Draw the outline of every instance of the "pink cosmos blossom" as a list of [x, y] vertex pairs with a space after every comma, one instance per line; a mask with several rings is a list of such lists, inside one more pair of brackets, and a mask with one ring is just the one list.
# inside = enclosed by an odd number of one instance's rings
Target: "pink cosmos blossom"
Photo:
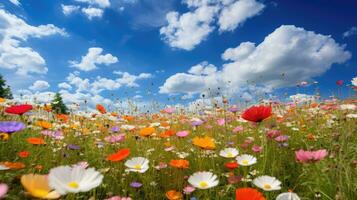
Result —
[[223, 126], [225, 123], [225, 119], [222, 118], [217, 120], [217, 124], [220, 126]]
[[279, 130], [269, 130], [268, 132], [267, 130], [266, 136], [271, 139], [276, 137], [282, 134], [281, 133]]
[[235, 133], [240, 132], [244, 130], [243, 126], [238, 126], [233, 129], [233, 133]]
[[263, 149], [261, 146], [257, 145], [253, 145], [252, 150], [253, 152], [260, 153]]
[[276, 136], [275, 141], [280, 142], [286, 142], [289, 138], [289, 136], [285, 135], [281, 135], [277, 137]]
[[4, 197], [5, 197], [6, 194], [8, 190], [8, 188], [7, 184], [3, 183], [0, 183], [0, 199]]
[[316, 161], [319, 161], [325, 158], [328, 154], [328, 153], [326, 149], [323, 149], [315, 151], [305, 151], [301, 149], [299, 151], [295, 151], [296, 159], [298, 161], [304, 163]]
[[185, 194], [189, 194], [193, 192], [194, 190], [195, 192], [195, 188], [192, 186], [189, 185], [184, 188], [183, 189], [183, 193]]
[[172, 107], [168, 107], [164, 109], [164, 112], [168, 114], [172, 114], [175, 110], [176, 109]]
[[189, 135], [189, 132], [187, 131], [180, 131], [176, 133], [176, 136], [181, 137], [185, 137]]

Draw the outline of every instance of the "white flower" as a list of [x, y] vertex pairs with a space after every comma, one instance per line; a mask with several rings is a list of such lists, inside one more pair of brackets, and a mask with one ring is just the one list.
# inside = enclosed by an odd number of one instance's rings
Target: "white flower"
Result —
[[238, 164], [242, 166], [249, 166], [254, 164], [258, 161], [257, 160], [254, 156], [246, 154], [244, 154], [242, 155], [237, 157], [236, 159]]
[[145, 158], [141, 157], [135, 157], [131, 159], [126, 161], [125, 164], [125, 166], [129, 168], [129, 171], [137, 172], [142, 173], [146, 172], [148, 170], [149, 166], [149, 160]]
[[349, 118], [357, 118], [357, 114], [347, 114], [346, 117]]
[[0, 164], [0, 171], [5, 170], [11, 169], [10, 168], [4, 165]]
[[189, 177], [188, 182], [193, 186], [200, 189], [206, 189], [214, 187], [218, 185], [219, 181], [217, 180], [217, 176], [210, 172], [196, 172]]
[[260, 176], [256, 178], [253, 180], [253, 184], [262, 189], [266, 191], [280, 190], [281, 189], [280, 184], [281, 186], [281, 182], [277, 179], [274, 177], [268, 176], [264, 175], [266, 176]]
[[356, 105], [352, 104], [342, 104], [341, 106], [340, 104], [340, 109], [343, 110], [355, 110], [356, 109]]
[[351, 82], [353, 86], [357, 86], [357, 77], [353, 78]]
[[236, 157], [239, 153], [239, 151], [235, 148], [226, 148], [222, 150], [221, 150], [219, 154], [221, 156], [227, 158], [232, 158]]
[[48, 178], [49, 180], [49, 185], [56, 190], [59, 194], [63, 195], [69, 193], [86, 192], [98, 186], [102, 183], [103, 175], [98, 172], [93, 168], [85, 169], [79, 166], [69, 167], [71, 166], [60, 166], [50, 170]]
[[121, 125], [121, 129], [127, 130], [131, 130], [135, 129], [135, 126], [131, 125]]
[[277, 196], [276, 200], [300, 200], [299, 196], [295, 193], [291, 192], [284, 192], [286, 193], [282, 193]]

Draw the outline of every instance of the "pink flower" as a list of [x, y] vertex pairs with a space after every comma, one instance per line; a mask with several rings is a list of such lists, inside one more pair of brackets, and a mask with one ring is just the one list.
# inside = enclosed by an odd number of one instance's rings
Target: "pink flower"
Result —
[[220, 126], [223, 126], [225, 123], [225, 119], [222, 118], [217, 120], [217, 124]]
[[132, 198], [128, 197], [112, 196], [114, 197], [111, 197], [107, 199], [104, 200], [132, 200]]
[[172, 114], [175, 110], [176, 109], [172, 107], [168, 107], [164, 109], [164, 112], [168, 114]]
[[183, 189], [183, 193], [185, 194], [189, 194], [193, 192], [194, 190], [195, 192], [195, 188], [192, 186], [189, 185], [184, 188]]
[[279, 130], [269, 130], [268, 132], [267, 130], [266, 136], [271, 139], [276, 137], [282, 134], [281, 133]]
[[280, 142], [286, 142], [289, 138], [289, 136], [285, 135], [281, 135], [277, 137], [276, 136], [275, 141]]
[[315, 151], [305, 151], [301, 149], [299, 151], [295, 151], [296, 159], [298, 161], [304, 163], [316, 161], [319, 161], [325, 158], [328, 154], [328, 152], [324, 149], [319, 150]]
[[257, 145], [253, 145], [252, 150], [254, 152], [258, 153], [262, 151], [263, 149], [261, 146]]
[[0, 199], [4, 197], [5, 197], [6, 194], [8, 190], [8, 188], [7, 184], [3, 183], [0, 183]]
[[189, 132], [187, 131], [180, 131], [176, 133], [176, 136], [181, 137], [185, 137], [189, 135]]
[[240, 132], [244, 130], [243, 126], [238, 126], [233, 129], [233, 133], [235, 133]]

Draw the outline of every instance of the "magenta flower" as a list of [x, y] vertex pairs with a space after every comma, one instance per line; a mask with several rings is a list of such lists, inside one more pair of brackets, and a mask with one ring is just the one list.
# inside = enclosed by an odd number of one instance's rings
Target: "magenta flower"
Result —
[[220, 126], [223, 126], [225, 123], [225, 119], [222, 118], [217, 120], [217, 124]]
[[328, 152], [324, 149], [319, 150], [315, 151], [305, 151], [301, 149], [299, 151], [295, 151], [296, 159], [298, 161], [304, 163], [310, 162], [319, 161], [325, 158], [328, 154]]
[[104, 138], [105, 141], [111, 143], [121, 142], [121, 141], [125, 140], [125, 134], [114, 134], [116, 135], [111, 135]]
[[244, 130], [243, 126], [238, 126], [233, 129], [233, 133], [235, 133], [240, 132]]
[[189, 185], [184, 188], [183, 189], [183, 193], [189, 195], [187, 194], [191, 194], [194, 190], [195, 192], [195, 188], [193, 186]]
[[289, 136], [285, 135], [281, 135], [277, 137], [276, 136], [275, 141], [280, 142], [286, 142], [289, 138]]
[[267, 130], [266, 136], [271, 139], [276, 137], [282, 134], [281, 133], [279, 130], [269, 130], [268, 132]]
[[261, 146], [257, 145], [253, 145], [252, 150], [253, 152], [260, 153], [263, 149]]
[[163, 111], [168, 114], [172, 114], [175, 110], [176, 109], [172, 107], [168, 107], [163, 110]]
[[189, 132], [187, 131], [180, 131], [176, 133], [176, 136], [181, 137], [185, 137], [189, 135]]
[[7, 184], [3, 183], [0, 183], [0, 199], [4, 197], [5, 197], [6, 193], [7, 195], [8, 188]]

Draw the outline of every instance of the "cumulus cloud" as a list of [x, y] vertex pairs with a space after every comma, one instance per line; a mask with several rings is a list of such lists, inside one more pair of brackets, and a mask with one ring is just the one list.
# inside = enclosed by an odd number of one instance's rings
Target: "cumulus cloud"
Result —
[[61, 6], [63, 14], [67, 16], [73, 14], [71, 13], [77, 12], [80, 8], [80, 6], [71, 5], [67, 5], [61, 4]]
[[65, 82], [60, 83], [58, 84], [58, 88], [68, 90], [72, 89], [72, 86]]
[[173, 11], [166, 14], [167, 24], [160, 29], [160, 33], [164, 41], [172, 47], [187, 50], [191, 50], [207, 38], [210, 33], [218, 26], [221, 32], [227, 31], [231, 31], [237, 28], [240, 24], [244, 23], [247, 19], [257, 15], [266, 7], [261, 3], [255, 0], [186, 0], [182, 1], [190, 8], [190, 11], [182, 14]]
[[104, 12], [103, 9], [97, 8], [89, 7], [87, 8], [82, 8], [81, 11], [86, 15], [89, 20], [91, 20], [96, 17], [99, 18], [101, 18], [102, 17]]
[[80, 62], [76, 61], [69, 61], [71, 65], [71, 66], [83, 71], [89, 71], [93, 70], [97, 68], [97, 65], [108, 65], [113, 64], [118, 62], [118, 58], [114, 56], [111, 54], [102, 54], [103, 50], [102, 48], [94, 47], [88, 49], [88, 53], [84, 56], [82, 56], [82, 58]]
[[110, 5], [111, 5], [109, 0], [75, 0], [75, 1], [83, 3], [86, 3], [92, 6], [100, 6], [98, 7], [105, 8], [110, 7]]
[[160, 88], [160, 93], [176, 94], [180, 93], [192, 95], [209, 91], [213, 96], [218, 91], [244, 92], [243, 88], [250, 84], [265, 86], [259, 89], [261, 91], [268, 91], [274, 88], [286, 87], [293, 86], [302, 81], [309, 81], [316, 77], [321, 75], [331, 68], [334, 63], [338, 64], [346, 62], [351, 57], [351, 53], [345, 49], [345, 45], [338, 44], [331, 36], [323, 35], [291, 25], [282, 25], [266, 37], [263, 42], [257, 45], [250, 42], [246, 42], [242, 43], [235, 48], [229, 48], [222, 54], [222, 58], [229, 62], [224, 64], [221, 70], [211, 70], [215, 73], [202, 73], [201, 71], [206, 69], [207, 64], [203, 67], [193, 67], [186, 73], [178, 73], [168, 78]]
[[36, 81], [28, 88], [34, 91], [42, 91], [47, 89], [51, 86], [50, 85], [47, 81], [40, 80], [38, 80]]
[[21, 4], [19, 0], [9, 0], [11, 3], [17, 6], [20, 6]]
[[354, 26], [352, 27], [347, 31], [343, 33], [343, 37], [345, 38], [355, 35], [357, 35], [357, 27]]
[[16, 71], [16, 73], [22, 75], [26, 75], [30, 73], [44, 74], [48, 71], [45, 60], [38, 52], [34, 51], [31, 47], [25, 47], [20, 45], [26, 42], [30, 38], [41, 38], [47, 36], [58, 34], [64, 36], [68, 35], [64, 30], [57, 27], [52, 24], [36, 26], [32, 26], [28, 24], [22, 19], [16, 16], [9, 13], [2, 9], [0, 9], [0, 68], [8, 69]]
[[231, 31], [237, 28], [240, 24], [244, 23], [247, 19], [257, 15], [263, 10], [265, 6], [261, 3], [254, 0], [239, 0], [232, 4], [223, 8], [221, 12], [218, 20], [219, 30], [222, 31]]

